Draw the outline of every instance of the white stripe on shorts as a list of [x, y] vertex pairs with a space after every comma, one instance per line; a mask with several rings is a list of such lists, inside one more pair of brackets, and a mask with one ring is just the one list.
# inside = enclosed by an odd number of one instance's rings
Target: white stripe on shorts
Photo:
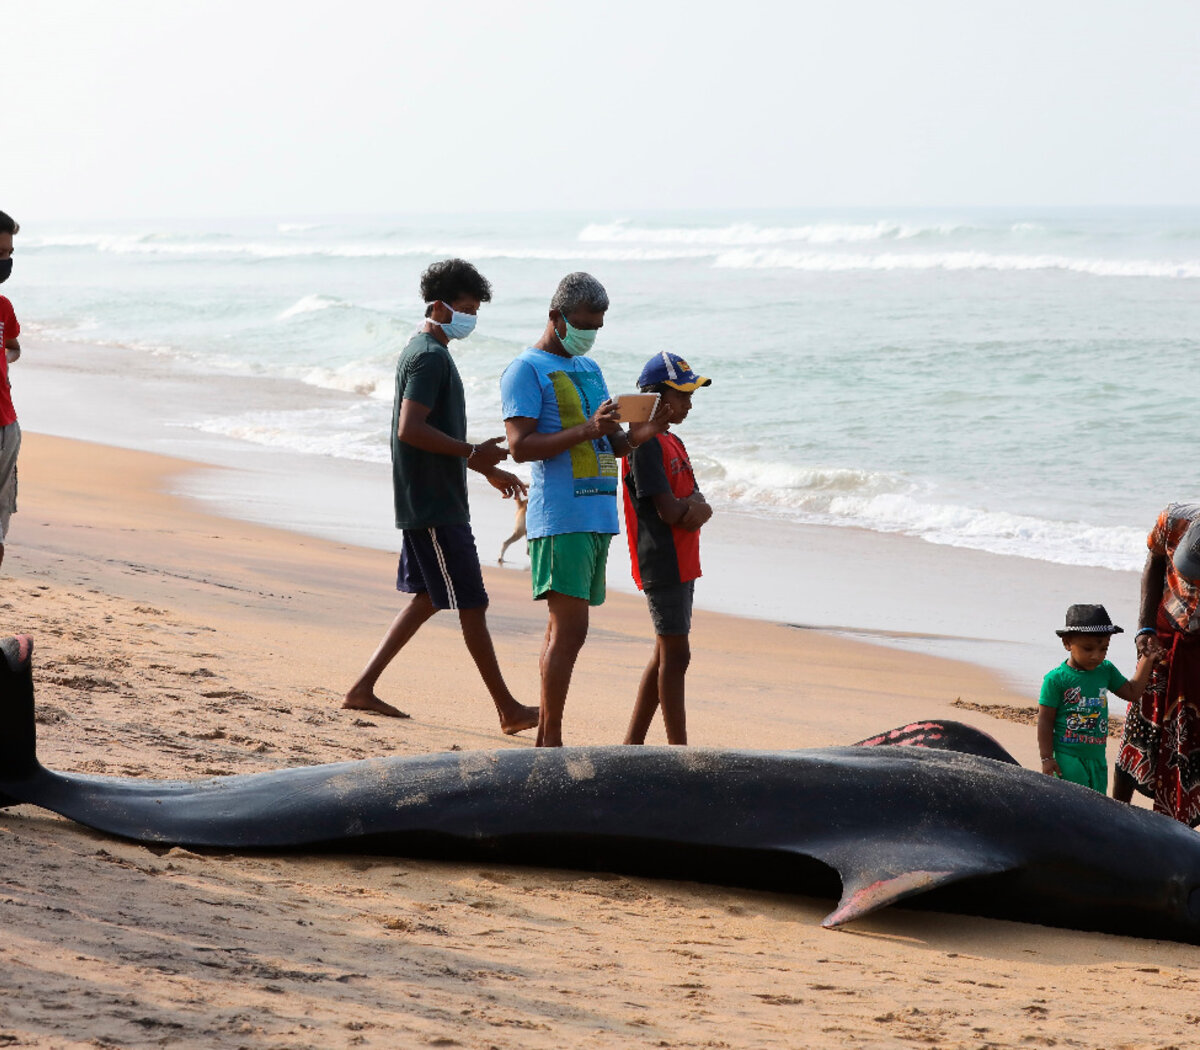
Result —
[[452, 580], [447, 568], [444, 554], [438, 542], [436, 528], [432, 527], [428, 529], [433, 548], [446, 589], [449, 603], [448, 608], [453, 610], [458, 608], [457, 600]]

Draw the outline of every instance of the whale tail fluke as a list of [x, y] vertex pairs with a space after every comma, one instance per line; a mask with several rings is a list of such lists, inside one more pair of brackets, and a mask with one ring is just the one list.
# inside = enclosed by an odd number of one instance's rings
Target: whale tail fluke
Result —
[[[0, 782], [21, 780], [32, 775], [40, 768], [36, 755], [36, 737], [32, 667], [33, 639], [26, 634], [0, 640]], [[8, 797], [0, 789], [0, 807], [15, 804], [15, 800]]]

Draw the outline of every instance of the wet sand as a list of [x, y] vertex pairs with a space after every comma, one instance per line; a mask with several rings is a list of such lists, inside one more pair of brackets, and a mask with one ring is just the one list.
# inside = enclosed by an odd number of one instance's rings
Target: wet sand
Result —
[[[1192, 1046], [1200, 1029], [1200, 960], [1195, 947], [893, 908], [837, 933], [819, 928], [833, 901], [600, 874], [374, 857], [244, 856], [153, 850], [105, 838], [30, 806], [0, 811], [0, 1045], [45, 1047], [144, 1046], [783, 1047]], [[379, 693], [413, 716], [399, 722], [339, 709], [340, 698], [398, 608], [390, 555], [224, 519], [170, 494], [204, 466], [28, 433], [21, 460], [21, 499], [0, 581], [4, 633], [34, 634], [41, 758], [51, 768], [126, 776], [181, 777], [267, 770], [287, 765], [460, 748], [530, 747], [530, 739], [503, 737], [451, 616], [437, 616], [384, 675]], [[919, 717], [958, 717], [992, 733], [1027, 766], [1037, 757], [1031, 728], [961, 704], [1021, 706], [1009, 685], [975, 667], [829, 634], [701, 611], [695, 620], [688, 726], [694, 744], [784, 748], [844, 743]], [[621, 737], [649, 646], [649, 620], [640, 598], [616, 593], [596, 614], [567, 705], [568, 743], [613, 743]], [[489, 571], [490, 620], [501, 664], [517, 697], [533, 702], [544, 616], [519, 572]]]

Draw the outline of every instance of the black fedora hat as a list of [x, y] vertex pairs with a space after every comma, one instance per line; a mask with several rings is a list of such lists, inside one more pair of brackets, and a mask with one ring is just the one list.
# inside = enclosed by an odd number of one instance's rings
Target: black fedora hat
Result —
[[1062, 637], [1069, 634], [1110, 634], [1123, 633], [1123, 629], [1113, 624], [1103, 605], [1076, 604], [1069, 607], [1066, 616], [1066, 624], [1064, 628], [1056, 630], [1056, 634]]

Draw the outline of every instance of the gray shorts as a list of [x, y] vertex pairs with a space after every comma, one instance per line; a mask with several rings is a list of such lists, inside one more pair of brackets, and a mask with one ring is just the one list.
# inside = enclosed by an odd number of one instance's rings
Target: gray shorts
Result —
[[16, 462], [21, 443], [21, 432], [18, 422], [14, 422], [0, 428], [0, 543], [4, 542], [7, 534], [10, 516], [17, 510], [17, 473]]
[[694, 580], [681, 584], [645, 588], [644, 592], [648, 603], [651, 618], [656, 635], [686, 635], [690, 633], [694, 588]]

